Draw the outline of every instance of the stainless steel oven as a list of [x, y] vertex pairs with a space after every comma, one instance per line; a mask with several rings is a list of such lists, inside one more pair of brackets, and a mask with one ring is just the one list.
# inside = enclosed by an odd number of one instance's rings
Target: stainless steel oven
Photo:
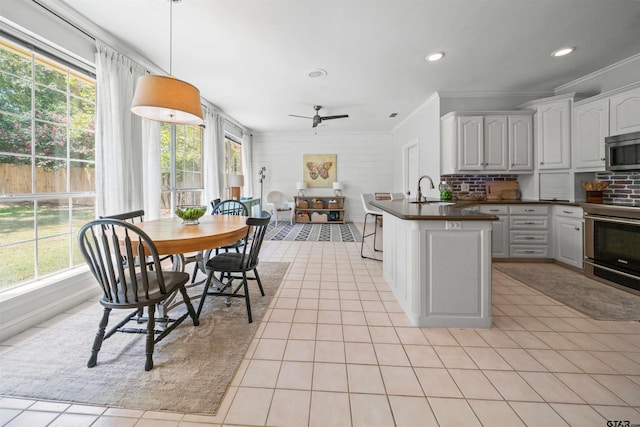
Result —
[[640, 294], [640, 208], [604, 205], [586, 204], [584, 208], [585, 214], [585, 251], [584, 270], [586, 275], [609, 284]]
[[629, 171], [640, 170], [640, 132], [635, 132], [626, 134], [613, 136], [605, 138], [605, 166], [607, 170], [614, 171]]

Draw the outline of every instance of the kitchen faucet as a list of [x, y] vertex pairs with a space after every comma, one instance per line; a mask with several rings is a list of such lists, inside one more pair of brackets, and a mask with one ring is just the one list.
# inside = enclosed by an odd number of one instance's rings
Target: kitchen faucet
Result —
[[433, 189], [435, 188], [431, 177], [427, 175], [424, 175], [419, 178], [417, 186], [417, 201], [418, 203], [422, 201], [421, 182], [423, 178], [427, 178], [430, 182], [430, 188]]

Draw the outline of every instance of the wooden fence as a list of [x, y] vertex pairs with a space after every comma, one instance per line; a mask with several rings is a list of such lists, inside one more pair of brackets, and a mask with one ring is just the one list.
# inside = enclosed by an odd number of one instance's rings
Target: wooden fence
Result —
[[[32, 169], [30, 165], [17, 165], [0, 163], [0, 193], [7, 194], [32, 194]], [[67, 192], [67, 170], [63, 169], [52, 171], [46, 171], [36, 167], [35, 176], [35, 193], [62, 193]], [[90, 168], [70, 167], [70, 192], [88, 192], [95, 191], [95, 168]]]

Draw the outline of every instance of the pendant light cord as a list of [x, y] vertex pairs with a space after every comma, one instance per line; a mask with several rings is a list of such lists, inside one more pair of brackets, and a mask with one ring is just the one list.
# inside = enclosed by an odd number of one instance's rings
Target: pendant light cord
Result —
[[170, 62], [169, 75], [172, 76], [172, 67], [173, 45], [173, 4], [174, 0], [169, 0], [170, 6], [170, 32], [169, 30], [170, 36], [170, 49], [169, 47], [170, 53], [170, 59], [169, 57]]

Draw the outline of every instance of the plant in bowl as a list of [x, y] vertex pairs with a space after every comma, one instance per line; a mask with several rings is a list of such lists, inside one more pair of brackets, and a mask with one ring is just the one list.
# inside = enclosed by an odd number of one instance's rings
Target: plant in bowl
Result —
[[190, 206], [182, 206], [176, 209], [175, 213], [178, 217], [182, 219], [183, 224], [187, 225], [194, 224], [199, 224], [199, 218], [205, 214], [207, 207], [199, 205], [194, 205]]

